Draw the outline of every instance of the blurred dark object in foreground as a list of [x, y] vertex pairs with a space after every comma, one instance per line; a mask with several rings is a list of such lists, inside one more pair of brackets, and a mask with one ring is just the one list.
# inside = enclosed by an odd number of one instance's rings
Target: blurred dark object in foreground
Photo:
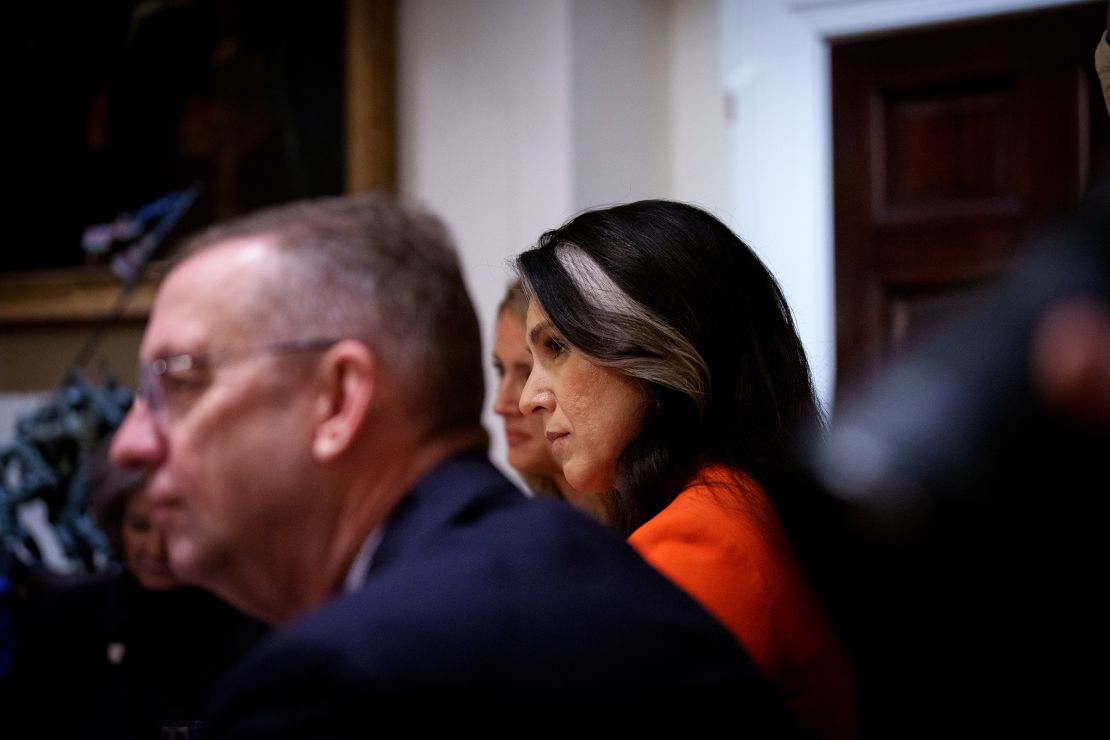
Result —
[[809, 448], [805, 466], [811, 483], [832, 494], [832, 510], [823, 521], [806, 524], [807, 562], [843, 634], [856, 654], [862, 737], [1060, 737], [1106, 735], [1104, 660], [1110, 623], [1105, 600], [1107, 536], [1101, 512], [1110, 486], [1105, 465], [1110, 457], [1110, 420], [1051, 403], [1033, 371], [1035, 338], [1047, 311], [1079, 297], [1110, 318], [1110, 181], [1093, 188], [1080, 209], [1034, 235], [1011, 272], [993, 288], [986, 304], [895, 362], [885, 374], [859, 389], [836, 413], [827, 436]]

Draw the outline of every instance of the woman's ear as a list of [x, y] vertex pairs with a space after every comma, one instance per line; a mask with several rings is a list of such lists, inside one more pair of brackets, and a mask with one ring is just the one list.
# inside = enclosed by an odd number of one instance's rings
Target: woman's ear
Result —
[[377, 369], [373, 352], [362, 342], [350, 339], [341, 341], [327, 350], [318, 367], [317, 383], [318, 391], [313, 407], [314, 421], [313, 455], [320, 462], [333, 461], [351, 448], [360, 431], [366, 424], [374, 397]]

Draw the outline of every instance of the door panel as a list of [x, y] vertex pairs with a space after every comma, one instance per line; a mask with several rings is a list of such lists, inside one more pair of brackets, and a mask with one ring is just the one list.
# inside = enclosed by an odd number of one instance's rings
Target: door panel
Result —
[[1035, 223], [1077, 203], [1095, 173], [1110, 172], [1110, 126], [1093, 66], [1093, 52], [1105, 25], [1105, 3], [1094, 3], [884, 37], [840, 42], [832, 47], [836, 249], [837, 359], [838, 399], [900, 351], [974, 305], [983, 286], [1000, 273]]

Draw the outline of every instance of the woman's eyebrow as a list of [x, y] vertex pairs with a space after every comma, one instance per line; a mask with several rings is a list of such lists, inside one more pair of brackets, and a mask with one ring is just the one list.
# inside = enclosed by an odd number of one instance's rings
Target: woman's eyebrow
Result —
[[531, 331], [528, 334], [528, 340], [529, 347], [537, 342], [539, 335], [545, 330], [552, 326], [552, 322], [548, 320], [540, 323], [533, 327]]

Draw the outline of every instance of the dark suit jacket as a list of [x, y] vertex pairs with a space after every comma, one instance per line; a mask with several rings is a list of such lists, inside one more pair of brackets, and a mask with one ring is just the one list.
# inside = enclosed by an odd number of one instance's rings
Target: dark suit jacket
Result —
[[332, 738], [363, 737], [397, 728], [521, 736], [545, 735], [575, 731], [629, 733], [725, 726], [747, 738], [789, 734], [780, 706], [741, 648], [715, 620], [639, 558], [621, 538], [558, 501], [528, 499], [481, 455], [462, 455], [444, 462], [411, 490], [390, 520], [362, 590], [334, 601], [268, 641], [241, 666], [205, 728], [204, 739], [260, 737]]
[[127, 571], [119, 574], [87, 576], [38, 591], [21, 607], [17, 648], [11, 673], [0, 685], [0, 736], [13, 739], [48, 738], [59, 740], [158, 740], [161, 727], [199, 718], [213, 686], [268, 630], [260, 622], [245, 616], [209, 593], [189, 587], [165, 592], [145, 590]]

